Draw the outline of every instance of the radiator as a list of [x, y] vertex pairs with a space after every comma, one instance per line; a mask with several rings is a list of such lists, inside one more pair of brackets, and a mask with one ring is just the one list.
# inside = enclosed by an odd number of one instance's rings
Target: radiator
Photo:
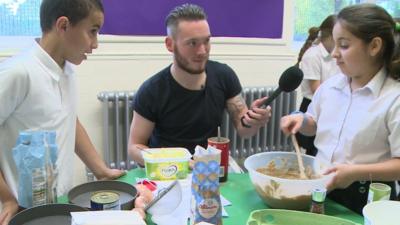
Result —
[[[102, 104], [103, 120], [104, 160], [111, 168], [128, 169], [136, 167], [135, 163], [131, 161], [127, 155], [127, 146], [132, 116], [132, 111], [131, 104], [135, 93], [131, 91], [122, 91], [118, 92], [102, 92], [97, 95]], [[272, 116], [266, 126], [262, 127], [256, 135], [251, 138], [246, 139], [239, 137], [230, 119], [228, 113], [224, 113], [221, 129], [222, 136], [229, 137], [231, 141], [230, 146], [231, 156], [241, 161], [248, 156], [259, 152], [279, 150], [282, 151], [292, 151], [293, 147], [288, 138], [281, 132], [279, 124], [282, 116], [296, 109], [296, 92], [290, 93], [283, 93], [271, 104], [272, 110]], [[249, 87], [243, 89], [242, 95], [249, 106], [254, 100], [271, 94], [275, 88], [273, 87]]]
[[135, 93], [131, 91], [123, 91], [121, 92], [100, 92], [97, 97], [102, 102], [103, 124], [103, 146], [104, 154], [103, 156], [105, 161], [111, 168], [126, 169], [130, 169], [135, 167], [134, 161], [130, 160], [127, 154], [127, 149], [130, 127], [132, 116], [132, 109], [131, 104]]

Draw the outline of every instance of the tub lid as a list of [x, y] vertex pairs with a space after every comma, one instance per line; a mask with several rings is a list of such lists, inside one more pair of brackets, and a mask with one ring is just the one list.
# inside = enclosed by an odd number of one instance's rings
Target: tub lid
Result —
[[190, 153], [186, 148], [176, 147], [172, 147], [174, 148], [152, 148], [146, 149], [142, 151], [142, 155], [145, 161], [152, 162], [174, 161], [186, 161], [190, 159], [192, 155]]

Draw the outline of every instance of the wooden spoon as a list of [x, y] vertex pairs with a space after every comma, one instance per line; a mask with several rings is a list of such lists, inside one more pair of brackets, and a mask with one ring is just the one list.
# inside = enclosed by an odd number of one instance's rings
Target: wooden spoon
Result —
[[291, 137], [291, 139], [295, 148], [298, 162], [300, 174], [300, 178], [303, 179], [307, 179], [307, 176], [305, 174], [305, 170], [303, 162], [301, 155], [300, 148], [298, 144], [297, 140], [294, 134], [292, 134]]

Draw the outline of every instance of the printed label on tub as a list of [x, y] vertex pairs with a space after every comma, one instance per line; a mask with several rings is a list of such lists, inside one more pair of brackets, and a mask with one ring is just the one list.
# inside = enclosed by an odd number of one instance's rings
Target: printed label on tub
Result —
[[177, 172], [177, 166], [175, 165], [172, 165], [164, 167], [159, 167], [160, 174], [165, 177], [169, 178], [176, 174]]
[[183, 162], [179, 163], [146, 163], [146, 172], [147, 176], [151, 179], [159, 180], [174, 179], [182, 179], [186, 178], [188, 171], [188, 163], [186, 162]]

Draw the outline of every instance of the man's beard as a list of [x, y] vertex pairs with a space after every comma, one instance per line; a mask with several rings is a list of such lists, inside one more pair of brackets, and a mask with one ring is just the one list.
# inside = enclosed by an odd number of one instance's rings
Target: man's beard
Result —
[[196, 69], [190, 68], [190, 62], [187, 60], [180, 54], [179, 50], [175, 47], [174, 54], [175, 60], [179, 68], [180, 68], [186, 72], [190, 74], [197, 75], [203, 73], [205, 70], [205, 66], [201, 67], [202, 68]]

